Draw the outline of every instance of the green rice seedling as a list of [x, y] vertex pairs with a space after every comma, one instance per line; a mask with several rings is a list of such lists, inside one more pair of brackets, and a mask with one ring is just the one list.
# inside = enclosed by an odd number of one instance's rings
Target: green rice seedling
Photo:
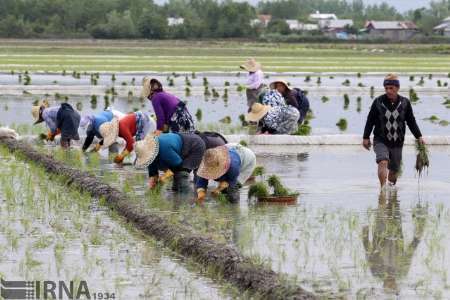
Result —
[[18, 77], [18, 82], [21, 83], [22, 83], [22, 76], [20, 73]]
[[444, 82], [443, 86], [446, 87], [448, 87], [448, 82]]
[[448, 107], [446, 108], [450, 108], [447, 106], [450, 106], [450, 98], [445, 98], [445, 100], [442, 104], [446, 106]]
[[186, 97], [189, 97], [191, 95], [191, 91], [189, 87], [185, 87], [185, 93]]
[[438, 87], [442, 87], [442, 83], [441, 80], [437, 80], [437, 85]]
[[222, 96], [224, 100], [227, 100], [228, 98], [228, 89], [226, 88], [225, 87], [224, 92], [223, 96]]
[[185, 85], [189, 87], [191, 86], [191, 82], [188, 77], [189, 76], [185, 76]]
[[254, 197], [259, 198], [268, 197], [269, 195], [269, 189], [266, 183], [262, 182], [258, 182], [250, 186], [248, 193], [248, 198], [250, 198]]
[[357, 111], [358, 113], [361, 112], [362, 103], [362, 99], [359, 95], [357, 98]]
[[246, 115], [243, 114], [239, 115], [239, 119], [243, 127], [244, 127], [248, 126], [248, 122], [245, 120], [245, 116]]
[[359, 71], [357, 74], [357, 78], [361, 78], [362, 76], [362, 75]]
[[108, 109], [106, 108], [110, 107], [110, 103], [109, 98], [106, 94], [104, 97], [104, 109]]
[[127, 86], [127, 83], [126, 82], [122, 82], [121, 85], [123, 86]]
[[348, 94], [344, 94], [344, 110], [347, 110], [349, 106], [350, 102], [350, 98], [349, 98]]
[[30, 76], [26, 74], [24, 78], [24, 85], [30, 85], [31, 83], [31, 78]]
[[316, 85], [320, 85], [321, 83], [321, 79], [320, 75], [317, 79], [316, 83], [318, 84]]
[[3, 108], [5, 110], [3, 111], [8, 111], [9, 109], [9, 107], [6, 103]]
[[321, 99], [322, 102], [325, 103], [329, 101], [330, 100], [329, 97], [325, 96], [322, 96]]
[[82, 111], [83, 110], [83, 106], [82, 102], [77, 102], [76, 104], [76, 108], [78, 111]]
[[441, 120], [439, 123], [439, 125], [445, 127], [449, 125], [449, 121], [445, 120]]
[[13, 71], [12, 69], [10, 72], [11, 75], [14, 75], [15, 73], [14, 69]]
[[211, 96], [211, 92], [209, 90], [208, 86], [205, 86], [204, 89], [204, 96]]
[[420, 178], [425, 169], [428, 169], [430, 164], [428, 154], [429, 156], [429, 152], [426, 145], [424, 144], [420, 144], [417, 140], [416, 143], [416, 152], [417, 152], [415, 168]]
[[364, 84], [360, 82], [359, 84], [358, 82], [358, 87], [362, 87], [361, 88], [366, 86]]
[[292, 135], [306, 136], [310, 135], [312, 130], [311, 126], [310, 126], [308, 121], [305, 121], [303, 124], [299, 125], [297, 131]]
[[413, 101], [413, 103], [416, 102], [420, 99], [417, 94], [413, 88], [412, 87], [409, 91], [409, 97], [412, 103]]
[[208, 79], [205, 77], [203, 77], [203, 86], [207, 87], [209, 84]]
[[230, 82], [229, 81], [225, 81], [224, 86], [226, 87], [230, 86]]
[[304, 82], [310, 82], [311, 80], [311, 78], [308, 74], [305, 78]]
[[274, 175], [272, 175], [268, 178], [267, 182], [269, 186], [273, 189], [273, 195], [276, 196], [287, 196], [290, 194], [288, 189], [285, 188], [281, 182], [281, 181], [278, 176]]
[[347, 79], [341, 84], [344, 86], [350, 86], [351, 83], [349, 79]]
[[95, 95], [91, 95], [91, 101], [90, 99], [91, 107], [92, 109], [96, 109], [97, 103], [97, 96]]
[[66, 71], [64, 68], [62, 71], [62, 76], [66, 76]]
[[127, 98], [128, 102], [132, 102], [133, 98], [133, 93], [131, 90], [129, 91], [128, 92]]
[[248, 143], [244, 140], [242, 140], [238, 143], [241, 145], [245, 147], [249, 146], [248, 145]]
[[202, 111], [199, 107], [199, 109], [197, 109], [196, 114], [195, 114], [198, 121], [201, 122], [202, 118]]
[[224, 124], [231, 124], [232, 121], [230, 116], [225, 116], [225, 117], [219, 120], [219, 122], [223, 123]]
[[220, 95], [214, 87], [212, 90], [212, 94], [213, 98], [217, 98], [221, 96]]
[[252, 176], [256, 177], [258, 176], [262, 178], [265, 173], [266, 172], [264, 167], [262, 166], [256, 166], [252, 173]]
[[429, 80], [432, 80], [433, 76], [432, 74], [429, 74], [428, 77]]
[[171, 87], [175, 86], [174, 81], [174, 79], [173, 78], [169, 78], [168, 82], [168, 86], [172, 86]]
[[111, 77], [111, 81], [114, 82], [116, 81], [116, 77], [115, 74], [112, 74]]
[[422, 86], [424, 85], [425, 81], [424, 82], [424, 77], [422, 76], [420, 80], [417, 84], [417, 85]]
[[341, 131], [345, 131], [347, 129], [348, 125], [347, 120], [345, 118], [341, 118], [336, 124], [336, 125]]
[[242, 92], [247, 89], [246, 88], [244, 85], [243, 85], [237, 85], [237, 90], [236, 88], [237, 92]]
[[64, 101], [67, 102], [68, 102], [69, 98], [66, 94], [64, 97]]
[[193, 72], [191, 74], [192, 79], [196, 79], [196, 74], [197, 73]]
[[412, 75], [410, 75], [409, 78], [410, 81], [414, 81], [415, 79], [416, 78]]
[[370, 98], [373, 99], [374, 97], [375, 92], [375, 88], [372, 86], [371, 85], [370, 92]]
[[433, 123], [434, 123], [440, 120], [440, 119], [439, 117], [435, 115], [431, 115], [430, 117], [426, 118], [423, 119], [429, 121]]

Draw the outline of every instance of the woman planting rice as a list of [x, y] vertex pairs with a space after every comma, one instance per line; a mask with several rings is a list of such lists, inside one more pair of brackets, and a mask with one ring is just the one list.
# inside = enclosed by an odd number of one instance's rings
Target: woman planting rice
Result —
[[78, 129], [80, 121], [80, 116], [78, 112], [73, 109], [71, 105], [67, 103], [63, 103], [59, 106], [49, 107], [49, 102], [45, 100], [38, 105], [32, 107], [32, 115], [35, 121], [34, 124], [45, 122], [49, 130], [45, 138], [48, 141], [53, 141], [56, 135], [61, 134], [61, 148], [70, 148], [70, 140], [79, 140]]
[[293, 106], [285, 104], [281, 94], [274, 90], [270, 90], [264, 97], [263, 104], [257, 103], [253, 104], [250, 112], [246, 116], [246, 121], [251, 122], [256, 122], [258, 125], [258, 129], [259, 133], [268, 134], [293, 134], [298, 128], [299, 111]]
[[[149, 186], [152, 190], [159, 183], [165, 184], [170, 178], [174, 177], [172, 190], [187, 190], [189, 174], [192, 170], [196, 170], [199, 166], [206, 148], [205, 143], [199, 135], [188, 133], [165, 133], [158, 136], [148, 134], [144, 140], [136, 143], [136, 159], [135, 166], [138, 168], [148, 168], [149, 180]], [[165, 172], [162, 176], [158, 176], [160, 170]]]
[[164, 91], [161, 83], [156, 79], [151, 79], [148, 77], [144, 77], [143, 82], [142, 97], [147, 98], [151, 101], [157, 120], [157, 129], [155, 133], [157, 135], [165, 131], [169, 130], [172, 132], [181, 132], [190, 133], [195, 131], [195, 127], [193, 119], [184, 102], [180, 101], [177, 97]]
[[286, 102], [286, 104], [294, 106], [299, 112], [300, 116], [298, 120], [298, 124], [302, 124], [305, 119], [308, 112], [310, 108], [310, 104], [308, 99], [305, 94], [301, 89], [297, 88], [290, 88], [288, 83], [283, 80], [278, 80], [270, 83], [270, 89], [274, 89], [278, 91], [284, 98]]
[[118, 135], [119, 127], [119, 122], [118, 118], [114, 117], [113, 112], [109, 110], [105, 110], [97, 114], [88, 115], [81, 118], [80, 127], [86, 130], [86, 138], [82, 148], [83, 151], [86, 151], [92, 143], [96, 136], [101, 141], [95, 145], [93, 149], [94, 151], [98, 151], [102, 148], [110, 148], [110, 152], [118, 153], [117, 146], [115, 142]]
[[264, 96], [267, 91], [267, 86], [263, 83], [264, 75], [261, 69], [261, 63], [256, 62], [252, 57], [239, 67], [249, 72], [248, 77], [246, 92], [247, 99], [248, 111], [250, 111], [253, 104], [262, 101], [262, 97]]
[[239, 202], [239, 189], [250, 177], [256, 165], [256, 156], [250, 149], [238, 144], [229, 144], [211, 149], [206, 151], [197, 173], [197, 177], [195, 183], [197, 194], [197, 202], [202, 203], [205, 199], [209, 179], [219, 182], [219, 186], [210, 193], [216, 197], [223, 192], [227, 198], [231, 203], [235, 203]]
[[122, 153], [116, 156], [114, 160], [115, 163], [122, 163], [125, 157], [129, 155], [133, 151], [134, 147], [135, 141], [143, 140], [146, 135], [155, 131], [156, 126], [154, 120], [148, 116], [149, 115], [139, 111], [132, 113], [128, 114], [119, 120], [119, 128], [118, 135], [125, 140], [126, 144], [125, 148]]

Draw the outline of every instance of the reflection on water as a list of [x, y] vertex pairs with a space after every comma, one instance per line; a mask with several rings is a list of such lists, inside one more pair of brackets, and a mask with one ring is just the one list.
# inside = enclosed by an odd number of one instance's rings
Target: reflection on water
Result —
[[[416, 209], [411, 211], [414, 227], [413, 239], [409, 242], [405, 241], [403, 233], [400, 205], [397, 195], [397, 190], [395, 190], [384, 191], [379, 195], [378, 207], [375, 213], [375, 222], [370, 226], [364, 226], [362, 232], [363, 244], [365, 249], [368, 262], [372, 274], [383, 282], [383, 287], [394, 291], [398, 291], [398, 282], [405, 278], [409, 271], [415, 251], [423, 237], [425, 224], [428, 209], [417, 202]], [[369, 232], [372, 228], [372, 239], [369, 241]]]

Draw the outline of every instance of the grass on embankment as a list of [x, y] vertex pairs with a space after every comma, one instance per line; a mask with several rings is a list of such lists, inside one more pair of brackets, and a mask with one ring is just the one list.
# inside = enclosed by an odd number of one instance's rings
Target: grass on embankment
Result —
[[340, 45], [324, 44], [268, 44], [230, 41], [204, 41], [200, 42], [174, 41], [107, 41], [69, 40], [65, 41], [19, 40], [2, 40], [0, 44], [0, 70], [8, 72], [12, 70], [47, 71], [57, 72], [68, 71], [170, 71], [239, 71], [239, 65], [249, 57], [254, 57], [262, 63], [265, 71], [282, 72], [446, 72], [450, 69], [450, 53], [450, 46], [438, 45], [360, 45], [344, 44]]

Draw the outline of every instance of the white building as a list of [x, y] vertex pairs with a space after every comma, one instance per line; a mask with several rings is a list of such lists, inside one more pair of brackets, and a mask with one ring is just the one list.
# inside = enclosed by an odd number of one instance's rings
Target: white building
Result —
[[443, 35], [446, 36], [450, 36], [450, 17], [446, 17], [442, 22], [442, 23], [432, 29], [437, 34]]
[[311, 22], [315, 22], [318, 23], [319, 21], [328, 20], [336, 20], [338, 19], [336, 15], [334, 14], [323, 14], [318, 11], [315, 11], [317, 12], [309, 15], [309, 19]]
[[167, 17], [168, 26], [172, 26], [183, 25], [184, 23], [184, 18], [175, 18], [169, 17], [168, 19]]

